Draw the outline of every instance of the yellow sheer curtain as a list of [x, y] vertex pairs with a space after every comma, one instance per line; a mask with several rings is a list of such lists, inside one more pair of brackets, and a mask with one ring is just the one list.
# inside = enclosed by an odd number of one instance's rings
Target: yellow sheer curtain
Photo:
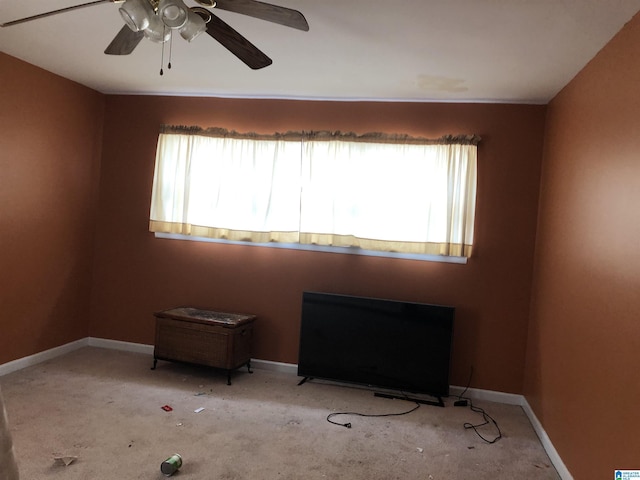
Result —
[[402, 135], [367, 134], [361, 136], [336, 132], [289, 133], [269, 135], [241, 134], [220, 129], [203, 130], [191, 127], [164, 127], [158, 141], [150, 218], [150, 231], [262, 243], [273, 242], [314, 244], [396, 252], [469, 257], [472, 249], [474, 229], [478, 136], [444, 137], [436, 140], [420, 139]]
[[470, 256], [473, 241], [476, 188], [477, 150], [476, 145], [427, 144], [376, 144], [354, 141], [310, 141], [305, 144], [305, 182], [303, 188], [300, 242], [323, 245], [352, 246], [365, 249], [409, 253], [461, 256]]
[[150, 230], [155, 232], [176, 233], [195, 236], [262, 243], [271, 242], [297, 242], [300, 210], [300, 141], [257, 139], [245, 139], [176, 133], [161, 133], [158, 141], [150, 218]]

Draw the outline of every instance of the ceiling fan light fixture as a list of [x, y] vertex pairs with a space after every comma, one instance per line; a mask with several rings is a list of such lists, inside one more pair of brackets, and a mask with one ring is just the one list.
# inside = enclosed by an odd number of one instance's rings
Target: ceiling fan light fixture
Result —
[[158, 16], [154, 15], [150, 20], [149, 26], [144, 30], [145, 37], [152, 41], [156, 43], [163, 43], [167, 42], [170, 38], [171, 34], [171, 29], [166, 26]]
[[93, 0], [88, 2], [45, 12], [0, 24], [0, 28], [15, 25], [42, 18], [107, 2], [120, 4], [119, 13], [126, 25], [122, 26], [115, 37], [103, 52], [108, 55], [130, 55], [145, 36], [152, 41], [162, 43], [170, 40], [172, 30], [178, 30], [183, 38], [190, 42], [204, 31], [248, 66], [255, 70], [272, 64], [272, 60], [246, 38], [210, 11], [213, 7], [234, 12], [305, 31], [309, 30], [308, 24], [300, 11], [255, 0], [192, 0], [201, 6], [188, 9], [183, 0]]
[[191, 10], [188, 10], [188, 20], [184, 26], [180, 30], [180, 34], [186, 41], [190, 42], [206, 30], [206, 23], [204, 19], [200, 16]]
[[194, 13], [199, 17], [202, 18], [205, 23], [206, 24], [210, 22], [212, 17], [212, 13], [207, 10], [207, 9], [199, 7], [193, 7], [189, 10]]
[[133, 31], [142, 31], [149, 27], [150, 19], [155, 16], [155, 13], [147, 0], [126, 0], [119, 9], [120, 15], [129, 28]]
[[166, 26], [178, 29], [184, 27], [187, 22], [188, 16], [188, 9], [181, 0], [161, 0], [159, 5], [158, 14]]

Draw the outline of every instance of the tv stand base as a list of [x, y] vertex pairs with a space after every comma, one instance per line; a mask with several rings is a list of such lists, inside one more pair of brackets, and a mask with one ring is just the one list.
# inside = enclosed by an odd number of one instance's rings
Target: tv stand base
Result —
[[379, 397], [391, 399], [397, 399], [411, 401], [419, 404], [423, 404], [442, 407], [446, 407], [441, 397], [439, 396], [433, 397], [438, 400], [427, 400], [419, 398], [411, 397], [405, 395], [395, 394], [391, 394], [379, 392], [374, 392], [374, 396]]
[[[444, 403], [441, 396], [435, 396], [431, 395], [435, 400], [429, 400], [421, 398], [411, 397], [401, 394], [395, 394], [379, 392], [374, 392], [374, 396], [379, 397], [391, 399], [397, 399], [411, 401], [415, 403], [436, 406], [441, 407], [445, 407]], [[305, 376], [299, 381], [297, 385], [300, 386], [309, 381], [314, 380], [314, 377]]]

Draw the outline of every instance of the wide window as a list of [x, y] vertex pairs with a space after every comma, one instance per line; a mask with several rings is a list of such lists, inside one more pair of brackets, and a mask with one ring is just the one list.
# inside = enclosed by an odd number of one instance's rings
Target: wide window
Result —
[[475, 211], [477, 148], [478, 136], [445, 137], [434, 141], [405, 136], [375, 134], [361, 135], [321, 132], [265, 135], [245, 134], [218, 129], [163, 127], [158, 140], [150, 219], [150, 231], [259, 243], [277, 242], [350, 247], [371, 250], [468, 257], [472, 251]]

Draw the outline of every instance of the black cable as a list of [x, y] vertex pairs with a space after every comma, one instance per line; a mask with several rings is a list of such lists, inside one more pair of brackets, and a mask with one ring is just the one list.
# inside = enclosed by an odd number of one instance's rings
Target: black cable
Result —
[[[484, 441], [489, 444], [493, 444], [503, 437], [500, 429], [497, 423], [489, 414], [485, 412], [482, 408], [476, 407], [472, 404], [471, 400], [469, 400], [469, 405], [471, 410], [482, 415], [484, 422], [479, 424], [473, 424], [466, 422], [463, 425], [465, 429], [473, 429], [478, 436]], [[477, 429], [491, 423], [494, 425], [498, 433], [492, 440], [485, 438]]]
[[342, 423], [333, 421], [332, 418], [339, 415], [350, 415], [364, 417], [386, 417], [406, 415], [416, 410], [420, 407], [420, 404], [416, 402], [416, 406], [411, 409], [407, 411], [398, 413], [376, 414], [367, 414], [356, 412], [335, 412], [328, 415], [326, 419], [330, 423], [335, 425], [342, 426], [348, 428], [352, 427], [351, 423]]
[[[462, 425], [466, 429], [473, 429], [476, 434], [484, 441], [487, 443], [492, 444], [502, 438], [502, 433], [496, 421], [487, 413], [482, 408], [474, 406], [471, 399], [464, 396], [470, 385], [473, 372], [473, 367], [471, 367], [468, 381], [466, 386], [462, 393], [457, 396], [459, 401], [466, 401], [471, 411], [481, 414], [483, 417], [484, 423], [473, 424], [466, 422]], [[493, 424], [497, 431], [497, 435], [491, 440], [484, 437], [477, 429], [489, 424]]]
[[[462, 425], [466, 429], [473, 429], [476, 434], [484, 441], [489, 444], [493, 444], [502, 438], [502, 433], [496, 421], [483, 409], [473, 405], [471, 398], [464, 396], [470, 386], [473, 373], [473, 367], [471, 367], [468, 382], [464, 389], [457, 397], [459, 401], [465, 401], [472, 412], [481, 414], [483, 417], [483, 423], [473, 424], [466, 422]], [[421, 405], [416, 402], [416, 406], [407, 411], [398, 413], [380, 414], [365, 414], [357, 412], [335, 412], [328, 415], [326, 419], [329, 423], [347, 428], [352, 428], [351, 422], [343, 423], [333, 421], [332, 418], [339, 415], [348, 415], [364, 417], [385, 417], [406, 415], [418, 409]], [[494, 425], [497, 431], [497, 435], [493, 439], [489, 439], [483, 436], [478, 429], [482, 427], [490, 424]], [[412, 401], [408, 399], [406, 401]]]
[[471, 366], [468, 381], [464, 389], [461, 394], [457, 395], [458, 399], [461, 400], [462, 400], [464, 395], [467, 391], [470, 385], [473, 373], [473, 366]]

